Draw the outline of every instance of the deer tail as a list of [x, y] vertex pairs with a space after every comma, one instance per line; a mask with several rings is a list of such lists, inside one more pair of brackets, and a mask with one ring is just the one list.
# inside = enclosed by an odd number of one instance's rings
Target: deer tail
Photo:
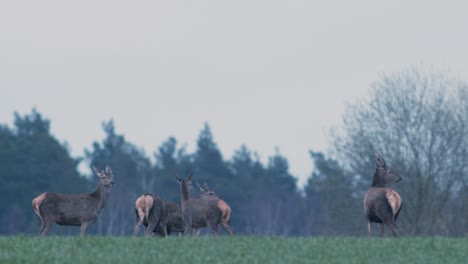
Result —
[[42, 203], [46, 197], [46, 193], [44, 193], [40, 195], [39, 196], [32, 200], [32, 206], [35, 212], [42, 221], [42, 217], [40, 211], [40, 207]]
[[147, 221], [149, 224], [149, 219], [150, 213], [153, 207], [154, 200], [152, 196], [150, 195], [146, 195], [145, 198], [146, 205], [144, 214]]

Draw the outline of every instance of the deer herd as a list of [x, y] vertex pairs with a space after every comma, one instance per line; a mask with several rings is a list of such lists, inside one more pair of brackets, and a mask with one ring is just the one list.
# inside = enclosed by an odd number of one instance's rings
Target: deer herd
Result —
[[[231, 209], [225, 201], [219, 198], [206, 182], [202, 186], [197, 183], [200, 193], [200, 198], [190, 198], [190, 192], [193, 188], [192, 181], [193, 173], [185, 179], [175, 176], [180, 186], [180, 204], [166, 201], [154, 193], [146, 193], [137, 198], [135, 204], [136, 223], [134, 229], [133, 236], [138, 235], [141, 225], [145, 226], [144, 236], [167, 236], [174, 232], [179, 235], [192, 235], [193, 228], [199, 237], [201, 228], [208, 227], [214, 235], [218, 235], [218, 226], [220, 225], [231, 235], [235, 234], [230, 222], [231, 214]], [[80, 235], [85, 237], [89, 223], [94, 223], [108, 200], [114, 181], [112, 170], [108, 166], [101, 171], [93, 166], [94, 172], [100, 179], [95, 190], [91, 193], [76, 194], [72, 195], [46, 192], [41, 194], [32, 200], [32, 207], [42, 223], [39, 235], [46, 236], [51, 226], [54, 222], [60, 225], [81, 226]], [[381, 223], [380, 235], [383, 235], [385, 224], [397, 238], [401, 232], [395, 222], [401, 210], [402, 200], [399, 194], [392, 189], [385, 186], [389, 183], [401, 181], [401, 177], [388, 168], [382, 156], [375, 153], [376, 167], [371, 186], [364, 196], [364, 211], [367, 222], [369, 236], [371, 236], [371, 223]]]

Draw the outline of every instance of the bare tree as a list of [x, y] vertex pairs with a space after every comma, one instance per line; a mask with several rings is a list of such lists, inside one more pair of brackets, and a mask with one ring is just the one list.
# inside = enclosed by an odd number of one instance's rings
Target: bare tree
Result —
[[[372, 156], [368, 154], [378, 148], [394, 166], [395, 171], [405, 178], [405, 184], [400, 187], [402, 196], [407, 197], [402, 213], [408, 215], [402, 219], [402, 226], [408, 234], [447, 234], [451, 226], [447, 203], [453, 200], [463, 192], [461, 187], [467, 176], [468, 128], [466, 124], [468, 104], [467, 85], [451, 77], [446, 73], [424, 68], [413, 68], [396, 74], [384, 76], [377, 82], [372, 85], [369, 98], [350, 105], [344, 116], [344, 123], [340, 130], [335, 130], [334, 141], [337, 153], [348, 161], [347, 166], [354, 174], [361, 190], [357, 195], [363, 195], [364, 187], [369, 185], [368, 176], [371, 172]], [[451, 210], [450, 214], [460, 213]]]

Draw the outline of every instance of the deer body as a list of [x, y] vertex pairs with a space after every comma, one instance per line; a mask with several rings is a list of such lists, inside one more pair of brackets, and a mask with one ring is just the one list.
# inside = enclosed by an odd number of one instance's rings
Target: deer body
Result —
[[393, 189], [385, 187], [388, 183], [395, 182], [399, 182], [401, 178], [388, 169], [382, 157], [376, 155], [376, 171], [374, 175], [373, 183], [365, 195], [364, 200], [364, 206], [365, 216], [367, 220], [368, 228], [368, 235], [371, 236], [371, 223], [381, 223], [381, 230], [380, 235], [383, 236], [384, 225], [388, 226], [395, 236], [400, 236], [400, 232], [398, 226], [396, 225], [396, 221], [402, 206], [402, 200], [399, 194]]
[[35, 212], [41, 221], [40, 236], [46, 236], [50, 227], [54, 222], [61, 225], [81, 226], [81, 236], [85, 236], [88, 225], [95, 222], [100, 212], [102, 211], [109, 196], [111, 188], [114, 184], [112, 172], [108, 166], [106, 170], [101, 172], [94, 168], [95, 174], [101, 178], [95, 191], [91, 193], [85, 193], [73, 195], [46, 192], [33, 199], [32, 206]]

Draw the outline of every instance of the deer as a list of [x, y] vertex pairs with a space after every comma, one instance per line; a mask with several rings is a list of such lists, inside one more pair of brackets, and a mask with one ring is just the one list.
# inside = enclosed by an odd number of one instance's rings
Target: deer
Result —
[[41, 222], [40, 236], [46, 236], [51, 226], [54, 222], [60, 225], [75, 226], [80, 226], [80, 234], [82, 237], [86, 236], [88, 225], [95, 222], [99, 214], [105, 206], [110, 194], [112, 187], [115, 183], [113, 174], [109, 166], [106, 166], [105, 170], [101, 171], [93, 166], [94, 172], [100, 179], [94, 192], [90, 193], [72, 194], [74, 195], [57, 193], [47, 192], [41, 194], [32, 200], [32, 207], [39, 218]]
[[137, 235], [142, 224], [146, 226], [145, 233], [144, 231], [145, 236], [152, 236], [155, 232], [159, 235], [164, 237], [168, 235], [167, 228], [170, 221], [166, 203], [166, 202], [159, 197], [159, 196], [155, 194], [146, 193], [137, 198], [135, 203], [136, 223], [134, 230], [133, 236]]
[[177, 203], [171, 202], [166, 202], [166, 205], [169, 216], [169, 223], [167, 229], [169, 234], [173, 233], [172, 232], [176, 233], [180, 236], [184, 231], [184, 227], [182, 217], [182, 212], [181, 208]]
[[381, 227], [380, 236], [383, 236], [384, 230], [384, 225], [387, 225], [393, 233], [395, 237], [400, 237], [400, 231], [398, 227], [395, 223], [400, 212], [402, 204], [402, 200], [399, 194], [391, 188], [386, 187], [387, 184], [402, 181], [401, 177], [395, 174], [392, 170], [388, 168], [382, 156], [374, 153], [376, 160], [376, 168], [371, 186], [366, 193], [364, 199], [364, 205], [365, 217], [367, 221], [368, 232], [368, 236], [371, 237], [371, 223], [380, 223]]
[[177, 182], [180, 184], [181, 200], [182, 217], [184, 226], [184, 235], [192, 235], [192, 228], [198, 228], [209, 227], [214, 235], [218, 235], [218, 226], [222, 221], [222, 212], [218, 206], [216, 200], [192, 199], [190, 198], [189, 193], [193, 188], [192, 183], [192, 178], [193, 174], [190, 174], [186, 179], [182, 179], [177, 176], [176, 177]]
[[[201, 199], [210, 200], [215, 200], [219, 209], [222, 211], [222, 218], [220, 223], [231, 235], [235, 233], [230, 225], [231, 211], [231, 210], [230, 206], [223, 200], [219, 198], [213, 190], [211, 190], [206, 181], [202, 187], [198, 182], [196, 183], [200, 191], [200, 197]], [[198, 228], [196, 232], [198, 236], [200, 231]]]

